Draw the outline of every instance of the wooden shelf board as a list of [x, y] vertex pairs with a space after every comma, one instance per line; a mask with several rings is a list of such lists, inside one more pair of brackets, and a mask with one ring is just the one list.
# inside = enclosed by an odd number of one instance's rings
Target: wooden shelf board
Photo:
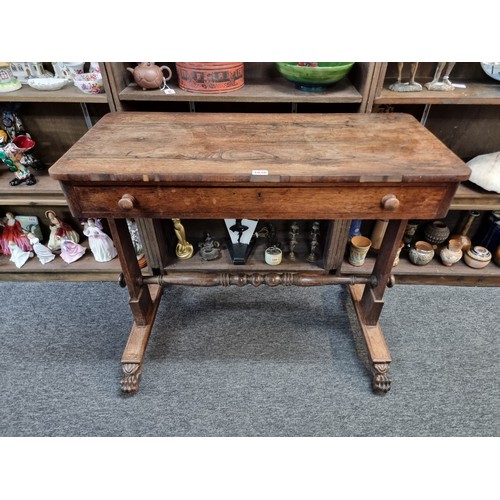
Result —
[[[462, 83], [466, 85], [466, 89], [456, 88], [452, 91], [430, 91], [424, 88], [421, 92], [397, 92], [389, 90], [388, 87], [393, 81], [386, 81], [379, 95], [375, 97], [374, 104], [453, 104], [468, 105], [479, 104], [500, 105], [500, 84], [476, 82], [467, 82], [453, 81], [458, 84]], [[420, 81], [419, 83], [425, 83]]]
[[[477, 286], [500, 286], [500, 267], [491, 262], [484, 269], [474, 269], [466, 265], [462, 260], [450, 267], [443, 265], [437, 256], [428, 264], [424, 266], [418, 266], [411, 263], [406, 256], [402, 256], [397, 266], [393, 268], [393, 273], [396, 279], [396, 283], [405, 284], [429, 284]], [[369, 256], [366, 260], [363, 266], [358, 267], [350, 265], [347, 261], [344, 261], [341, 267], [341, 274], [364, 275], [371, 275], [375, 261], [375, 257]]]
[[264, 256], [265, 244], [263, 240], [258, 242], [252, 250], [246, 263], [242, 265], [236, 265], [232, 263], [231, 257], [229, 251], [225, 248], [221, 248], [221, 255], [218, 259], [211, 261], [204, 261], [196, 250], [192, 258], [183, 260], [175, 258], [168, 265], [165, 269], [167, 271], [192, 271], [246, 273], [259, 272], [275, 273], [292, 272], [309, 272], [326, 273], [322, 266], [322, 259], [318, 259], [316, 263], [309, 263], [304, 259], [308, 256], [303, 254], [297, 254], [297, 261], [290, 261], [286, 253], [284, 254], [282, 263], [276, 266], [272, 266], [265, 263]]
[[18, 269], [13, 262], [10, 261], [10, 257], [5, 255], [0, 255], [0, 281], [35, 281], [39, 280], [74, 281], [112, 281], [117, 280], [121, 270], [119, 259], [116, 258], [108, 262], [101, 263], [96, 261], [88, 247], [88, 241], [80, 243], [87, 248], [85, 255], [74, 263], [67, 264], [58, 254], [54, 260], [44, 265], [40, 263], [39, 259], [35, 256], [27, 261], [25, 265]]
[[268, 80], [254, 80], [246, 81], [244, 87], [238, 90], [226, 93], [218, 94], [188, 92], [181, 89], [175, 84], [168, 82], [169, 87], [175, 90], [175, 94], [166, 94], [160, 90], [141, 90], [134, 82], [120, 92], [119, 97], [121, 101], [157, 101], [232, 102], [291, 102], [324, 103], [361, 103], [362, 99], [361, 95], [346, 77], [332, 86], [326, 92], [306, 92], [295, 89], [294, 84], [284, 79]]
[[487, 191], [470, 182], [465, 182], [460, 185], [450, 206], [450, 210], [468, 210], [472, 209], [477, 210], [500, 210], [500, 194], [491, 191]]
[[108, 103], [108, 99], [106, 94], [86, 94], [73, 85], [69, 84], [60, 90], [50, 91], [40, 91], [32, 88], [24, 83], [21, 89], [12, 92], [0, 93], [0, 102], [4, 101], [15, 102], [74, 102], [79, 103]]
[[7, 168], [2, 162], [1, 164], [4, 168], [0, 173], [0, 206], [43, 206], [47, 205], [60, 206], [66, 206], [66, 200], [58, 182], [50, 177], [47, 170], [33, 172], [37, 180], [35, 185], [29, 186], [24, 183], [17, 186], [10, 186], [9, 181], [14, 178], [13, 173], [7, 170]]

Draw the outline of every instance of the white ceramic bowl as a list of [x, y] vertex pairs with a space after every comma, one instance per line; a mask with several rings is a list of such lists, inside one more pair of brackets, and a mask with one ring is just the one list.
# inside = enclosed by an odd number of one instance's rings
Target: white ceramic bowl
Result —
[[481, 66], [485, 73], [492, 78], [500, 81], [500, 62], [480, 62]]
[[63, 78], [55, 78], [44, 77], [40, 78], [33, 78], [27, 80], [27, 84], [31, 87], [37, 90], [46, 91], [51, 91], [58, 90], [64, 87], [68, 82], [68, 80]]
[[105, 89], [104, 88], [101, 74], [96, 72], [91, 73], [87, 73], [76, 75], [74, 79], [74, 85], [76, 86], [83, 92], [91, 94], [97, 94], [104, 93]]

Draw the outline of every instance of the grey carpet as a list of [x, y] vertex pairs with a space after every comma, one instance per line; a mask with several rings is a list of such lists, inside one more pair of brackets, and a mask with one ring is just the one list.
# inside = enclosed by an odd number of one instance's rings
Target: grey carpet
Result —
[[120, 358], [132, 324], [127, 292], [112, 283], [0, 283], [2, 309], [0, 371], [2, 381], [0, 395], [0, 436], [499, 436], [498, 348], [500, 288], [397, 286], [387, 292], [381, 323], [393, 357], [391, 391], [385, 396], [373, 395], [362, 342], [348, 293], [345, 287], [279, 288], [166, 288], [149, 344], [139, 392], [131, 397], [120, 393]]

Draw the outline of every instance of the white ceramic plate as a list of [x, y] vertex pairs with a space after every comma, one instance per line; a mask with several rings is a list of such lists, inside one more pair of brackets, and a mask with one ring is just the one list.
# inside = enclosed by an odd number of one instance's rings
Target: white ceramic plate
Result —
[[485, 73], [492, 78], [500, 81], [500, 62], [480, 62], [481, 66]]
[[63, 78], [35, 78], [27, 80], [27, 84], [31, 87], [37, 90], [48, 91], [58, 90], [64, 87], [68, 82], [68, 80]]

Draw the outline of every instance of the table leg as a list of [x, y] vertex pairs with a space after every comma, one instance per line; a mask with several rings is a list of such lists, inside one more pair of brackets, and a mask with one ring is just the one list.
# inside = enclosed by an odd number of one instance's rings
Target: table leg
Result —
[[392, 273], [393, 263], [398, 247], [403, 235], [407, 222], [406, 220], [391, 220], [388, 225], [373, 271], [377, 281], [377, 285], [373, 287], [365, 285], [351, 285], [350, 290], [356, 312], [364, 337], [373, 371], [373, 390], [384, 392], [389, 391], [391, 383], [388, 372], [392, 360], [379, 323], [379, 319], [384, 303], [383, 298], [385, 290]]
[[141, 282], [142, 274], [137, 259], [126, 221], [126, 219], [109, 219], [109, 226], [120, 259], [122, 271], [130, 295], [129, 304], [134, 317], [134, 323], [122, 357], [123, 378], [121, 382], [123, 392], [137, 392], [143, 362], [144, 354], [161, 297], [162, 286], [154, 285], [149, 286]]
[[339, 219], [329, 221], [327, 235], [325, 241], [325, 251], [323, 267], [327, 270], [336, 274], [339, 275], [341, 266], [344, 259], [345, 251], [349, 236], [350, 220]]
[[145, 352], [151, 331], [154, 323], [154, 319], [161, 297], [162, 287], [158, 285], [150, 285], [149, 289], [152, 296], [154, 307], [154, 316], [150, 323], [143, 325], [138, 325], [135, 321], [134, 323], [121, 359], [123, 373], [123, 377], [121, 381], [121, 388], [123, 392], [130, 393], [135, 392], [138, 390]]

